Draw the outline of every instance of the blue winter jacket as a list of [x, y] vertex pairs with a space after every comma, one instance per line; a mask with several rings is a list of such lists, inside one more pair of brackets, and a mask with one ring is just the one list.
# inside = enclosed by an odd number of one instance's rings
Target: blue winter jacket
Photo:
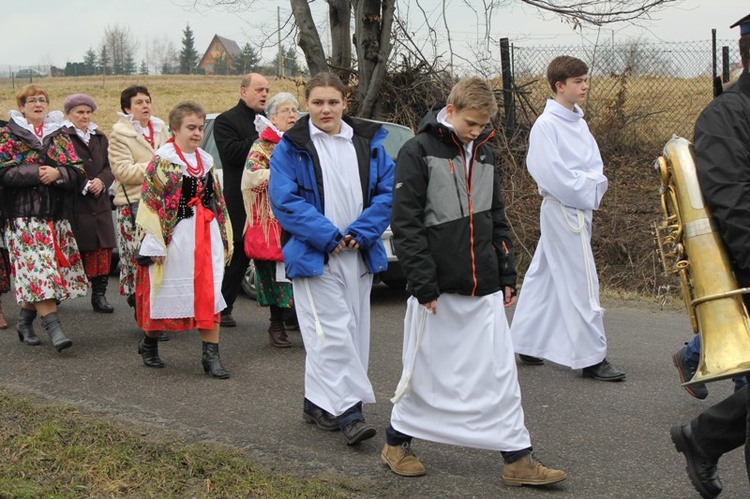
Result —
[[272, 209], [283, 230], [282, 250], [288, 278], [321, 276], [329, 254], [338, 244], [344, 235], [351, 234], [360, 246], [359, 251], [371, 273], [383, 272], [387, 267], [387, 256], [380, 236], [388, 226], [391, 212], [394, 163], [381, 144], [388, 132], [379, 124], [345, 116], [343, 120], [353, 128], [353, 142], [357, 156], [363, 195], [363, 211], [343, 234], [324, 214], [325, 198], [320, 161], [309, 133], [309, 116], [304, 116], [286, 133], [271, 155], [269, 193]]

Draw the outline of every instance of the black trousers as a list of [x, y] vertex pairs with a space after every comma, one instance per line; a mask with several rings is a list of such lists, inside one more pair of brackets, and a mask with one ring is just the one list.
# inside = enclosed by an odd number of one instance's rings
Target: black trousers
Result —
[[717, 459], [724, 454], [741, 446], [745, 445], [745, 455], [747, 474], [750, 481], [750, 445], [748, 445], [747, 438], [750, 433], [750, 392], [747, 385], [727, 398], [706, 410], [691, 422], [691, 426], [695, 440], [699, 447], [710, 457]]
[[232, 259], [229, 266], [225, 267], [225, 272], [222, 283], [221, 289], [222, 295], [227, 304], [227, 306], [222, 313], [225, 314], [231, 314], [236, 300], [241, 288], [241, 284], [250, 261], [244, 251], [244, 240], [234, 240], [233, 247], [234, 247]]

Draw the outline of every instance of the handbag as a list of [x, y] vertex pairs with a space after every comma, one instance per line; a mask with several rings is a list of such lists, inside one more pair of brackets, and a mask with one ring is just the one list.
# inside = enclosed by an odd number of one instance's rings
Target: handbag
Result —
[[280, 242], [281, 227], [276, 219], [271, 219], [267, 221], [267, 237], [261, 223], [257, 223], [247, 227], [244, 236], [244, 250], [247, 257], [251, 259], [265, 261], [283, 261], [283, 259]]

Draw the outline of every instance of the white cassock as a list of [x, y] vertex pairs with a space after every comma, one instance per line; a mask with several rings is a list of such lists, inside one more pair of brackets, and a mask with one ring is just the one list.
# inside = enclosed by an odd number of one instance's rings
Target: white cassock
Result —
[[532, 127], [527, 164], [528, 170], [536, 182], [543, 199], [540, 211], [540, 239], [522, 286], [511, 327], [514, 348], [517, 353], [543, 358], [576, 369], [593, 365], [605, 359], [607, 346], [602, 317], [604, 312], [599, 303], [599, 283], [590, 243], [593, 210], [597, 210], [608, 185], [598, 147], [583, 118], [583, 112], [577, 105], [573, 112], [553, 100], [548, 100], [544, 111]]
[[403, 369], [401, 386], [405, 379], [411, 379], [402, 398], [394, 403], [390, 424], [400, 432], [414, 437], [437, 442], [500, 451], [514, 451], [531, 447], [530, 436], [525, 426], [512, 343], [504, 310], [502, 291], [491, 295], [474, 297], [452, 294], [441, 294], [437, 301], [437, 314], [430, 314], [413, 296], [408, 299], [404, 326]]
[[[372, 278], [359, 252], [346, 250], [336, 254], [331, 253], [321, 276], [292, 279], [295, 305], [306, 352], [305, 379], [305, 398], [337, 417], [358, 402], [375, 403], [375, 396], [367, 375], [370, 337], [370, 297]], [[339, 135], [330, 136], [318, 130], [310, 123], [311, 136], [320, 160], [323, 177], [325, 215], [344, 233], [363, 211], [363, 200], [356, 153], [351, 141], [352, 129], [344, 121]], [[316, 318], [321, 327], [316, 328]]]

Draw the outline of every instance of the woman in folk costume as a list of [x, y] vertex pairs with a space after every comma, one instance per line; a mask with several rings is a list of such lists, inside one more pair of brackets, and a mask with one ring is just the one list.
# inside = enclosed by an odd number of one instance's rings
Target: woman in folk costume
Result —
[[309, 115], [300, 119], [286, 132], [272, 154], [269, 190], [273, 211], [284, 231], [283, 255], [288, 277], [292, 279], [297, 315], [306, 351], [304, 419], [324, 430], [341, 430], [348, 445], [355, 444], [376, 435], [376, 429], [365, 422], [361, 405], [376, 401], [367, 373], [369, 360], [370, 326], [370, 296], [373, 274], [387, 269], [387, 257], [380, 237], [389, 223], [394, 164], [382, 145], [387, 132], [378, 124], [344, 116], [347, 87], [332, 73], [319, 73], [306, 83], [306, 98]]
[[281, 227], [272, 212], [268, 195], [268, 186], [270, 175], [270, 158], [283, 133], [293, 126], [299, 116], [297, 99], [290, 93], [282, 92], [271, 98], [265, 106], [266, 116], [256, 115], [255, 124], [260, 138], [255, 141], [249, 152], [241, 186], [247, 217], [244, 249], [247, 256], [254, 260], [257, 279], [257, 302], [259, 306], [268, 306], [270, 310], [270, 326], [268, 330], [270, 345], [279, 348], [287, 348], [292, 345], [287, 336], [284, 323], [284, 310], [293, 308], [293, 295], [291, 283], [285, 280], [278, 280], [279, 270], [283, 273], [283, 258], [280, 245]]
[[95, 312], [111, 314], [114, 310], [105, 297], [111, 265], [112, 253], [116, 243], [115, 234], [108, 189], [114, 180], [108, 160], [108, 139], [90, 119], [97, 107], [92, 97], [84, 94], [72, 94], [66, 98], [63, 105], [67, 119], [63, 123], [63, 127], [73, 143], [78, 156], [83, 162], [87, 180], [82, 190], [77, 193], [76, 215], [72, 220], [74, 233], [83, 261], [84, 269], [92, 287], [91, 303]]
[[551, 62], [547, 70], [548, 82], [554, 93], [554, 98], [548, 100], [544, 111], [534, 124], [530, 133], [527, 166], [543, 198], [540, 210], [540, 239], [525, 278], [511, 327], [515, 352], [521, 354], [521, 362], [538, 365], [545, 359], [576, 369], [583, 369], [583, 375], [602, 381], [619, 381], [625, 379], [625, 373], [615, 368], [606, 359], [607, 343], [603, 325], [603, 311], [599, 302], [599, 283], [590, 243], [593, 211], [597, 209], [608, 186], [598, 146], [585, 121], [579, 104], [585, 100], [588, 84], [588, 67], [583, 61], [569, 56], [559, 56]]
[[137, 225], [144, 235], [140, 245], [136, 289], [136, 318], [145, 335], [137, 347], [147, 367], [163, 368], [164, 364], [158, 355], [158, 338], [161, 331], [181, 331], [198, 328], [203, 343], [202, 364], [205, 372], [216, 378], [225, 379], [230, 375], [222, 366], [219, 355], [219, 314], [226, 305], [220, 290], [225, 265], [230, 257], [231, 226], [211, 155], [198, 147], [203, 137], [205, 112], [199, 104], [189, 101], [180, 102], [169, 114], [169, 123], [173, 137], [158, 149], [153, 159], [146, 168]]
[[135, 259], [139, 240], [136, 236], [135, 224], [146, 167], [154, 156], [155, 151], [165, 143], [169, 136], [164, 121], [152, 115], [151, 97], [147, 88], [142, 86], [131, 86], [122, 91], [120, 98], [122, 113], [118, 113], [120, 119], [114, 124], [109, 139], [109, 162], [116, 181], [114, 187], [114, 203], [117, 208], [118, 243], [120, 259], [120, 294], [128, 297], [129, 306], [135, 306], [135, 277], [137, 265]]
[[[0, 329], [8, 329], [8, 324], [2, 309], [2, 305], [1, 300], [2, 294], [7, 293], [10, 289], [10, 264], [8, 252], [5, 243], [2, 219], [0, 217]], [[0, 120], [0, 128], [4, 127], [8, 124], [4, 120]], [[0, 187], [0, 200], [2, 197], [2, 187]], [[0, 214], [2, 209], [0, 205]]]
[[40, 340], [35, 333], [32, 323], [38, 313], [54, 347], [58, 352], [71, 346], [72, 342], [64, 333], [57, 315], [57, 302], [86, 295], [88, 285], [69, 219], [73, 216], [74, 197], [83, 186], [85, 172], [68, 137], [60, 128], [62, 113], [58, 111], [49, 113], [49, 95], [41, 88], [33, 84], [23, 87], [15, 96], [20, 111], [11, 111], [9, 124], [0, 131], [0, 184], [3, 188], [2, 196], [3, 220], [5, 227], [5, 238], [14, 277], [16, 299], [22, 306], [17, 326], [19, 340], [29, 345], [40, 345]]

